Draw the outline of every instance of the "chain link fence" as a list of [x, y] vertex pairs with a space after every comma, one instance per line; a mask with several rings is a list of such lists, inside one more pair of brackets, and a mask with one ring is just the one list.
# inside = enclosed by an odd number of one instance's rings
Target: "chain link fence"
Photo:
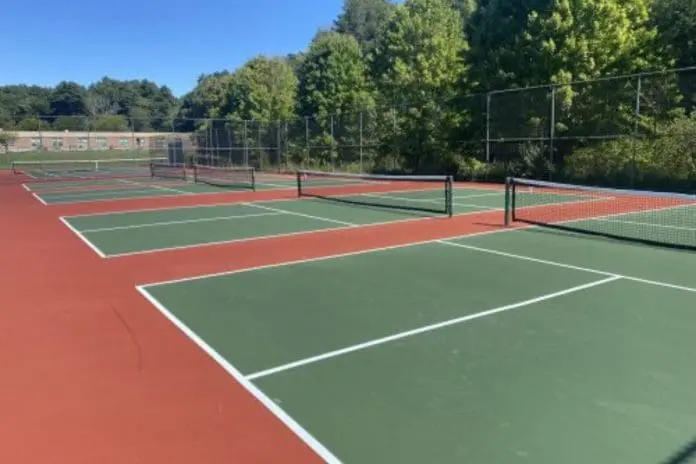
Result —
[[0, 152], [9, 157], [113, 157], [163, 155], [170, 140], [180, 140], [189, 159], [200, 164], [253, 166], [261, 170], [282, 171], [300, 168], [357, 172], [447, 172], [467, 179], [500, 181], [507, 175], [618, 186], [692, 188], [696, 185], [696, 118], [692, 114], [696, 100], [696, 68], [604, 78], [579, 82], [494, 91], [483, 94], [463, 96], [453, 102], [430, 102], [417, 106], [405, 106], [269, 121], [245, 121], [222, 119], [139, 119], [113, 115], [94, 118], [82, 117], [40, 117], [24, 120], [0, 134]]

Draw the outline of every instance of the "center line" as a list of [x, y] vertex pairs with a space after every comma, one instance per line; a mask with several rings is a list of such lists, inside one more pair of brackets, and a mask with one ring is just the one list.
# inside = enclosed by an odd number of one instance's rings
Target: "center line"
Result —
[[619, 275], [612, 275], [606, 278], [581, 285], [508, 305], [472, 314], [402, 332], [321, 354], [253, 373], [245, 376], [246, 380], [253, 380], [267, 376], [329, 359], [409, 337], [425, 333], [472, 320], [481, 318], [518, 308], [532, 305], [538, 303], [622, 279]]

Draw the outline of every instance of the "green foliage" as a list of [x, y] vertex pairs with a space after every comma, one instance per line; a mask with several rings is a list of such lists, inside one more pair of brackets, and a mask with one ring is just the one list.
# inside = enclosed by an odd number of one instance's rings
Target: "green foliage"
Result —
[[13, 132], [6, 131], [2, 130], [4, 131], [0, 131], [0, 147], [3, 147], [6, 152], [9, 148], [9, 145], [14, 142], [17, 138], [17, 134]]
[[258, 120], [268, 122], [292, 117], [296, 100], [297, 80], [292, 67], [288, 60], [283, 58], [270, 58], [259, 56], [249, 61], [234, 74], [229, 86], [229, 95], [220, 110], [226, 118], [234, 120]]
[[[653, 4], [653, 12], [652, 16], [653, 24], [657, 27], [660, 52], [675, 59], [676, 67], [684, 67], [696, 65], [696, 5], [696, 0], [655, 0]], [[682, 95], [688, 97], [685, 103], [686, 108], [691, 111], [696, 105], [696, 78], [689, 76], [680, 79], [679, 84]]]
[[110, 115], [104, 115], [91, 120], [91, 131], [106, 131], [123, 132], [131, 130], [129, 126], [129, 121], [123, 115]]
[[[369, 81], [365, 62], [362, 58], [359, 44], [353, 36], [334, 32], [320, 32], [313, 40], [306, 55], [298, 69], [299, 82], [298, 97], [298, 112], [302, 115], [314, 115], [311, 121], [306, 122], [305, 131], [309, 126], [310, 136], [310, 144], [321, 148], [317, 156], [327, 163], [338, 156], [333, 147], [337, 144], [356, 146], [359, 142], [360, 122], [357, 117], [360, 109], [370, 109], [374, 107], [374, 93]], [[295, 137], [304, 135], [295, 133]]]
[[588, 145], [577, 150], [565, 160], [564, 173], [565, 178], [571, 181], [589, 182], [600, 185], [619, 186], [632, 186], [642, 188], [693, 190], [696, 180], [696, 116], [679, 118], [672, 122], [657, 136], [638, 139], [620, 139]]
[[337, 32], [353, 36], [357, 41], [364, 53], [369, 53], [373, 50], [376, 41], [382, 29], [386, 24], [394, 10], [394, 5], [388, 0], [345, 0], [342, 12], [335, 22], [335, 28]]
[[636, 0], [629, 2], [622, 0], [532, 0], [525, 2], [511, 2], [507, 0], [487, 0], [481, 2], [476, 12], [472, 17], [470, 58], [479, 87], [486, 89], [534, 85], [550, 82], [564, 83], [607, 75], [627, 74], [646, 69], [659, 69], [669, 64], [669, 60], [658, 53], [656, 29], [650, 25], [649, 8], [650, 0]]
[[[462, 121], [462, 114], [455, 109], [454, 103], [466, 72], [463, 56], [468, 46], [462, 34], [462, 24], [461, 17], [448, 0], [408, 0], [397, 7], [378, 42], [372, 63], [373, 75], [377, 77], [377, 86], [381, 95], [383, 106], [409, 105], [405, 109], [394, 112], [394, 121], [383, 121], [385, 138], [384, 142], [400, 153], [407, 168], [415, 170], [435, 170], [450, 162], [444, 158], [451, 155], [453, 134]], [[395, 130], [390, 130], [389, 125], [394, 125]]]

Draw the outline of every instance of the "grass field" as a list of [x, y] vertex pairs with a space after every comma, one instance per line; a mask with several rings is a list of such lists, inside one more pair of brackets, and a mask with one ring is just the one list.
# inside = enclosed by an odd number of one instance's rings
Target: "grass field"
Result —
[[[692, 356], [696, 348], [696, 280], [695, 253], [519, 223], [503, 227], [504, 192], [500, 186], [465, 184], [453, 189], [454, 216], [393, 207], [398, 204], [436, 206], [444, 202], [442, 189], [428, 185], [341, 182], [323, 184], [331, 199], [295, 197], [295, 178], [261, 173], [255, 192], [151, 179], [69, 179], [43, 181], [27, 178], [3, 191], [16, 215], [6, 238], [26, 255], [5, 278], [17, 289], [33, 288], [23, 311], [2, 313], [7, 327], [27, 327], [17, 318], [36, 318], [37, 325], [55, 311], [61, 321], [50, 329], [51, 364], [31, 367], [64, 388], [51, 400], [63, 405], [62, 428], [79, 438], [88, 414], [93, 445], [86, 447], [82, 439], [62, 439], [60, 456], [77, 463], [114, 455], [112, 461], [204, 462], [457, 463], [685, 463], [696, 446], [696, 372]], [[521, 213], [583, 225], [590, 221], [630, 226], [637, 235], [664, 228], [665, 236], [696, 237], [692, 203], [639, 211], [607, 194], [592, 198], [567, 192], [542, 196], [531, 189], [518, 192]], [[25, 388], [5, 413], [20, 411], [38, 423], [43, 413], [31, 396], [46, 384]], [[59, 274], [62, 284], [43, 298], [36, 268], [41, 276]], [[28, 431], [30, 420], [11, 431], [11, 444]], [[86, 360], [62, 374], [78, 351]], [[17, 333], [17, 340], [32, 341], [31, 331]], [[42, 451], [32, 449], [12, 456], [38, 456]], [[121, 427], [133, 433], [109, 439]], [[35, 440], [57, 433], [46, 427]]]

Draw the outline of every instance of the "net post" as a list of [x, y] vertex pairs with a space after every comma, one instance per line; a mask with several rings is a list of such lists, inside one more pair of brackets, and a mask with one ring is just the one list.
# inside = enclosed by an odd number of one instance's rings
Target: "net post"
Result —
[[453, 215], [453, 176], [447, 176], [445, 184], [445, 202], [447, 215], [451, 218]]
[[510, 209], [511, 203], [510, 205], [511, 190], [510, 192], [511, 186], [511, 179], [509, 176], [505, 178], [505, 189], [504, 212], [504, 225], [507, 227], [510, 223]]
[[255, 169], [253, 168], [251, 168], [251, 181], [252, 191], [256, 192], [256, 182]]
[[301, 176], [301, 174], [299, 170], [297, 170], [296, 173], [297, 191], [297, 195], [299, 199], [302, 195]]
[[511, 178], [511, 190], [510, 199], [511, 203], [510, 204], [510, 213], [511, 221], [515, 222], [516, 220], [516, 211], [517, 183], [516, 183], [514, 178]]

